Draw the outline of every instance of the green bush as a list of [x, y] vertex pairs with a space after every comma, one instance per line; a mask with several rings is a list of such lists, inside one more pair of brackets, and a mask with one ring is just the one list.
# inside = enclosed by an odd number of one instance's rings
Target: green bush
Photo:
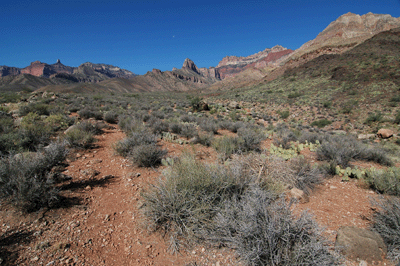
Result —
[[112, 124], [117, 124], [118, 120], [118, 114], [116, 112], [112, 111], [109, 111], [104, 114], [104, 120], [109, 123]]
[[212, 143], [213, 148], [217, 151], [221, 159], [224, 161], [231, 157], [231, 155], [239, 151], [240, 143], [240, 139], [237, 137], [225, 136], [223, 136], [219, 138], [214, 138], [214, 139]]
[[372, 170], [367, 170], [366, 173], [365, 179], [370, 186], [372, 188], [376, 190], [381, 193], [398, 196], [400, 196], [400, 168], [396, 167], [391, 167], [391, 168], [379, 170], [374, 169]]
[[325, 119], [321, 119], [319, 120], [313, 121], [311, 124], [311, 126], [317, 126], [318, 128], [322, 128], [328, 125], [332, 124], [332, 121]]
[[289, 117], [290, 113], [289, 110], [284, 110], [286, 111], [278, 111], [277, 113], [279, 114], [281, 119], [285, 119]]
[[87, 149], [91, 147], [92, 145], [96, 140], [94, 137], [94, 133], [89, 131], [86, 131], [75, 126], [74, 127], [67, 131], [65, 134], [64, 138], [70, 147]]
[[378, 122], [382, 121], [383, 116], [381, 112], [377, 111], [377, 112], [369, 114], [369, 116], [367, 118], [364, 123], [367, 124], [372, 124], [374, 122]]
[[49, 106], [48, 104], [40, 103], [30, 103], [29, 105], [23, 106], [19, 109], [19, 115], [21, 116], [25, 116], [29, 114], [30, 113], [34, 113], [40, 116], [43, 115], [48, 115], [50, 114], [49, 110]]

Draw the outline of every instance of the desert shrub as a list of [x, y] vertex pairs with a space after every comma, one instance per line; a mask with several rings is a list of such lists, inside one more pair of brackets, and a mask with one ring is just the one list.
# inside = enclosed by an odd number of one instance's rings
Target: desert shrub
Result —
[[310, 163], [305, 159], [301, 157], [296, 157], [289, 160], [289, 168], [293, 171], [294, 177], [294, 186], [299, 189], [303, 190], [306, 194], [310, 194], [313, 189], [319, 184], [321, 184], [324, 178], [323, 172], [320, 168], [316, 167], [312, 167]]
[[53, 207], [59, 202], [60, 198], [57, 190], [53, 183], [50, 173], [51, 168], [64, 160], [68, 152], [63, 143], [51, 143], [47, 148], [40, 152], [32, 153], [25, 153], [14, 155], [5, 156], [0, 159], [0, 194], [1, 198], [7, 200], [17, 207], [27, 212], [32, 212], [44, 207]]
[[49, 139], [53, 132], [50, 126], [46, 125], [37, 113], [28, 113], [21, 121], [20, 126], [18, 130], [19, 139], [16, 140], [18, 146], [25, 150], [35, 151], [39, 145], [46, 145], [49, 143]]
[[388, 166], [392, 166], [393, 164], [392, 160], [388, 157], [387, 152], [386, 152], [380, 148], [375, 146], [370, 147], [366, 145], [362, 145], [360, 152], [360, 154], [354, 159], [358, 159], [366, 161], [372, 161], [382, 165]]
[[289, 117], [290, 113], [289, 110], [284, 110], [286, 111], [277, 111], [277, 112], [280, 116], [281, 119], [285, 119]]
[[239, 121], [235, 122], [229, 120], [225, 120], [221, 122], [220, 123], [220, 128], [222, 129], [226, 129], [234, 133], [237, 133], [238, 129], [245, 126], [244, 122]]
[[235, 194], [240, 194], [241, 189], [240, 180], [235, 179], [222, 167], [215, 165], [206, 165], [197, 160], [191, 155], [185, 154], [170, 167], [167, 169], [154, 185], [147, 188], [143, 194], [144, 202], [143, 209], [145, 214], [153, 226], [153, 230], [161, 230], [167, 233], [172, 233], [172, 237], [174, 241], [184, 238], [190, 242], [199, 238], [203, 238], [202, 232], [202, 228], [208, 224], [217, 211], [217, 206]]
[[180, 135], [188, 139], [192, 138], [198, 135], [198, 132], [195, 125], [187, 123], [183, 123], [185, 124], [182, 124], [182, 127]]
[[133, 162], [134, 163], [140, 167], [153, 167], [158, 165], [161, 164], [161, 160], [164, 158], [168, 151], [160, 149], [157, 145], [153, 144], [144, 144], [135, 147], [131, 150], [128, 156]]
[[165, 113], [164, 113], [160, 111], [154, 111], [150, 114], [153, 114], [151, 115], [159, 119], [164, 119], [165, 117]]
[[333, 161], [342, 166], [346, 168], [349, 164], [350, 160], [355, 159], [371, 161], [386, 165], [391, 165], [392, 163], [385, 153], [377, 148], [373, 149], [363, 144], [351, 136], [345, 135], [341, 136], [331, 136], [325, 140], [317, 150], [317, 155], [320, 160], [324, 160]]
[[74, 118], [71, 118], [59, 113], [60, 114], [53, 114], [49, 116], [44, 120], [45, 124], [51, 127], [53, 131], [55, 131], [65, 129], [73, 124], [75, 120]]
[[182, 115], [180, 118], [181, 121], [185, 123], [191, 123], [196, 122], [196, 117], [189, 115]]
[[372, 188], [376, 190], [381, 193], [392, 195], [400, 196], [400, 168], [396, 167], [391, 167], [387, 169], [374, 170], [376, 169], [366, 171], [365, 179], [370, 186]]
[[400, 124], [400, 111], [398, 111], [395, 116], [394, 120], [392, 121], [396, 124]]
[[94, 133], [90, 132], [91, 131], [86, 131], [75, 126], [74, 127], [68, 130], [65, 134], [64, 138], [70, 147], [77, 148], [81, 148], [86, 149], [91, 147], [92, 145], [96, 140], [94, 137]]
[[277, 127], [273, 130], [275, 131], [274, 138], [274, 145], [279, 146], [283, 146], [281, 147], [288, 150], [291, 146], [291, 142], [297, 141], [297, 137], [293, 131], [288, 128], [287, 124], [281, 123], [277, 125]]
[[97, 111], [95, 111], [88, 109], [84, 108], [86, 109], [79, 110], [78, 113], [79, 116], [84, 119], [95, 118], [97, 120], [103, 120], [103, 114], [101, 112]]
[[309, 143], [313, 143], [313, 144], [317, 143], [317, 140], [321, 145], [328, 137], [326, 134], [314, 132], [303, 130], [300, 135], [298, 139], [299, 143], [306, 143], [306, 141]]
[[374, 122], [380, 122], [383, 118], [383, 116], [381, 112], [377, 111], [377, 112], [369, 114], [369, 115], [364, 122], [366, 124], [372, 124]]
[[320, 168], [311, 166], [306, 159], [300, 157], [296, 157], [291, 159], [287, 161], [281, 158], [277, 157], [269, 157], [266, 163], [266, 171], [269, 173], [263, 178], [268, 180], [270, 184], [271, 183], [277, 183], [284, 186], [293, 187], [303, 190], [306, 194], [310, 194], [310, 192], [314, 189], [316, 185], [320, 184], [324, 178], [324, 172]]
[[116, 112], [112, 111], [109, 111], [104, 114], [104, 120], [109, 123], [112, 124], [117, 124], [118, 120], [118, 114]]
[[211, 133], [207, 133], [203, 134], [200, 134], [196, 136], [194, 142], [195, 144], [198, 143], [204, 146], [210, 147], [212, 144], [214, 137], [215, 136]]
[[138, 120], [131, 116], [125, 115], [119, 117], [118, 125], [120, 129], [124, 131], [125, 133], [130, 134], [130, 132], [138, 132], [143, 131], [144, 127], [142, 122]]
[[196, 97], [190, 98], [189, 97], [190, 102], [190, 106], [191, 106], [193, 111], [201, 111], [202, 109], [202, 107], [203, 99], [197, 96]]
[[79, 123], [74, 126], [80, 130], [90, 133], [91, 133], [94, 135], [99, 135], [103, 133], [102, 129], [103, 127], [103, 125], [99, 123], [92, 123], [88, 121], [83, 121]]
[[332, 121], [325, 119], [321, 119], [319, 120], [313, 121], [311, 124], [311, 126], [317, 126], [318, 128], [322, 128], [328, 125], [332, 124]]
[[260, 145], [261, 141], [265, 139], [265, 135], [259, 132], [258, 133], [256, 128], [244, 127], [242, 127], [238, 129], [237, 134], [241, 141], [238, 143], [240, 143], [240, 147], [239, 147], [242, 152], [246, 152], [254, 150], [260, 150]]
[[372, 223], [372, 229], [381, 235], [385, 242], [387, 246], [388, 250], [388, 257], [397, 263], [400, 261], [400, 200], [397, 198], [390, 198], [376, 202], [377, 207], [373, 216]]
[[337, 265], [337, 259], [329, 250], [317, 224], [304, 212], [299, 218], [292, 215], [290, 207], [283, 198], [279, 199], [273, 192], [263, 190], [257, 181], [259, 170], [253, 171], [251, 165], [243, 164], [239, 167], [233, 163], [226, 167], [218, 165], [208, 165], [195, 160], [193, 156], [185, 154], [166, 170], [153, 186], [149, 186], [143, 193], [144, 202], [142, 209], [149, 222], [149, 230], [162, 230], [166, 235], [171, 237], [171, 247], [178, 250], [183, 241], [196, 242], [201, 241], [223, 245], [236, 249], [242, 260], [248, 265]]
[[143, 132], [132, 132], [128, 137], [121, 140], [114, 144], [113, 148], [117, 154], [118, 154], [125, 157], [128, 156], [131, 151], [136, 147], [141, 145], [156, 144], [157, 142], [157, 137], [154, 135], [146, 131], [141, 131]]
[[224, 136], [219, 138], [214, 138], [213, 142], [212, 143], [213, 148], [218, 152], [220, 159], [224, 161], [231, 157], [231, 155], [239, 151], [241, 141], [238, 137]]
[[208, 233], [212, 241], [223, 244], [236, 249], [241, 259], [248, 265], [338, 265], [339, 257], [329, 250], [328, 242], [322, 235], [322, 231], [307, 213], [302, 213], [300, 217], [295, 217], [290, 210], [290, 205], [283, 199], [276, 199], [275, 195], [256, 187], [247, 191], [242, 197], [234, 197], [224, 202], [224, 205], [213, 220], [214, 226]]
[[19, 109], [19, 114], [20, 116], [24, 116], [30, 113], [35, 113], [40, 116], [43, 115], [49, 115], [49, 106], [48, 104], [40, 103], [30, 103], [29, 105], [23, 106]]
[[16, 103], [20, 101], [22, 96], [17, 93], [7, 92], [3, 92], [1, 93], [0, 94], [0, 103]]
[[180, 134], [182, 130], [182, 125], [178, 123], [172, 123], [169, 125], [169, 129], [172, 133], [179, 134]]
[[199, 118], [197, 122], [199, 126], [202, 130], [207, 132], [211, 132], [215, 134], [219, 133], [218, 132], [218, 125], [214, 119], [208, 118]]
[[5, 113], [1, 112], [0, 113], [0, 132], [1, 134], [8, 133], [12, 131], [14, 127], [14, 122], [13, 118], [9, 115]]
[[153, 117], [148, 123], [148, 125], [151, 129], [154, 135], [155, 134], [160, 134], [160, 135], [164, 132], [168, 132], [169, 128], [169, 127], [168, 123], [161, 120]]
[[324, 108], [331, 108], [332, 106], [332, 101], [328, 100], [329, 101], [324, 101], [322, 104]]

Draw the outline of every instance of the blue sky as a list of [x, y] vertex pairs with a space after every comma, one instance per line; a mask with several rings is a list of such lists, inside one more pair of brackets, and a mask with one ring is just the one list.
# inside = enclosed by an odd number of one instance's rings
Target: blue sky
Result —
[[172, 0], [168, 1], [154, 0], [131, 1], [125, 0], [79, 0], [27, 1], [15, 0], [2, 3], [0, 11], [0, 65], [24, 67], [36, 60], [52, 64], [59, 58], [64, 65], [77, 66], [85, 62], [104, 63], [127, 69], [137, 74], [143, 74], [153, 69], [170, 70], [174, 67], [180, 68], [186, 58], [190, 58], [200, 67], [216, 66], [223, 57], [228, 55], [247, 56], [278, 44], [291, 49], [297, 49], [304, 43], [312, 39], [340, 15], [350, 12], [362, 15], [370, 12], [400, 17], [400, 0], [354, 1], [295, 0], [267, 1], [254, 0], [240, 1], [235, 0], [227, 1], [188, 1]]

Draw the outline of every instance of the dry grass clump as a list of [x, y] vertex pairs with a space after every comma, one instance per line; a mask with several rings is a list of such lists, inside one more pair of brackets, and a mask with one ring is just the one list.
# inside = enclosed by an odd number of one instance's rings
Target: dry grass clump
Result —
[[5, 200], [10, 202], [17, 207], [24, 211], [29, 212], [36, 211], [44, 207], [54, 207], [60, 200], [58, 191], [54, 185], [50, 173], [51, 168], [64, 160], [68, 152], [65, 147], [65, 143], [52, 143], [42, 151], [33, 153], [23, 153], [15, 155], [11, 155], [0, 158], [0, 197]]
[[265, 177], [269, 175], [268, 158], [259, 154], [250, 154], [246, 156], [235, 156], [226, 166], [206, 164], [196, 160], [191, 154], [184, 154], [181, 158], [177, 159], [153, 185], [144, 190], [143, 195], [144, 199], [142, 209], [149, 222], [149, 230], [162, 230], [171, 240], [171, 248], [176, 252], [182, 244], [204, 242], [217, 245], [225, 245], [236, 249], [242, 260], [249, 265], [337, 265], [338, 257], [330, 250], [317, 225], [305, 212], [299, 217], [294, 217], [291, 213], [289, 205], [285, 200], [269, 189]]
[[388, 257], [397, 263], [400, 263], [400, 202], [399, 198], [388, 198], [375, 202], [375, 205], [378, 207], [374, 214], [372, 227], [374, 231], [378, 232], [384, 240], [388, 248]]

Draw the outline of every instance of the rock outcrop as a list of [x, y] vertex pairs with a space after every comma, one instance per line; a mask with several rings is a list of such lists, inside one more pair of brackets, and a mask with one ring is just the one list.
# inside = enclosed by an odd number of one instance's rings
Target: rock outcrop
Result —
[[0, 67], [0, 77], [9, 76], [9, 75], [13, 76], [18, 75], [21, 73], [20, 69], [15, 67], [1, 66]]
[[252, 68], [260, 69], [268, 67], [274, 67], [280, 64], [287, 56], [293, 52], [292, 50], [283, 47], [279, 45], [272, 48], [268, 48], [263, 51], [257, 53], [246, 57], [228, 56], [223, 58], [219, 63], [216, 68], [219, 73], [221, 79], [224, 79], [228, 77], [232, 77], [242, 72], [247, 69]]
[[290, 55], [289, 60], [299, 61], [299, 64], [306, 62], [324, 54], [335, 54], [342, 53], [373, 36], [381, 32], [400, 27], [400, 18], [395, 18], [390, 15], [384, 14], [377, 14], [369, 13], [361, 16], [353, 13], [348, 13], [341, 16], [337, 19], [329, 24], [316, 38], [304, 44], [291, 55]]

